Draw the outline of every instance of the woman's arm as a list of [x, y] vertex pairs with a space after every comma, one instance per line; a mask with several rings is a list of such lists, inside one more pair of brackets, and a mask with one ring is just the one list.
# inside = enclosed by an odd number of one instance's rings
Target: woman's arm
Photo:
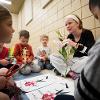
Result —
[[92, 46], [94, 45], [95, 41], [94, 37], [91, 31], [86, 29], [84, 29], [82, 33], [79, 41], [77, 42], [75, 42], [74, 37], [71, 33], [70, 35], [69, 33], [67, 41], [69, 45], [70, 45], [76, 48], [78, 52], [79, 51], [82, 53], [87, 53]]

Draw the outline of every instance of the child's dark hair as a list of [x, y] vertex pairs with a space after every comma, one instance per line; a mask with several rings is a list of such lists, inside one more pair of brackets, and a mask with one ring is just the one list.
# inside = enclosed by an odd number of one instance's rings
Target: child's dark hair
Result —
[[96, 6], [100, 8], [100, 0], [89, 0], [89, 9], [92, 10], [95, 6], [96, 8]]
[[6, 19], [10, 17], [11, 17], [11, 15], [9, 11], [4, 7], [1, 5], [0, 6], [0, 22], [1, 22]]
[[26, 30], [21, 30], [19, 33], [19, 38], [23, 36], [28, 39], [29, 39], [30, 36], [28, 31]]

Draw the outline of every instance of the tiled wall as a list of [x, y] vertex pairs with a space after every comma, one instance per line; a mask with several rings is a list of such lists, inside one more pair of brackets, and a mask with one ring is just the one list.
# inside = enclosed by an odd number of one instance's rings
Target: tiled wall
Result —
[[53, 40], [54, 40], [58, 39], [56, 37], [55, 31], [58, 30], [62, 32], [64, 34], [68, 34], [67, 30], [66, 32], [66, 27], [64, 26], [67, 14], [77, 14], [82, 20], [84, 28], [91, 29], [93, 32], [95, 38], [97, 39], [99, 36], [100, 25], [93, 16], [91, 12], [89, 11], [88, 0], [54, 0], [44, 9], [42, 9], [43, 1], [44, 0], [33, 0], [33, 15], [33, 19], [26, 27], [25, 22], [24, 9], [25, 7], [23, 6], [21, 11], [20, 12], [18, 16], [18, 30], [22, 29], [26, 29], [30, 31], [31, 35], [30, 40], [30, 42], [33, 47], [34, 53], [36, 50], [36, 49], [40, 44], [39, 38], [40, 34], [44, 34], [45, 33], [49, 35], [50, 39], [49, 44], [56, 53], [56, 46]]

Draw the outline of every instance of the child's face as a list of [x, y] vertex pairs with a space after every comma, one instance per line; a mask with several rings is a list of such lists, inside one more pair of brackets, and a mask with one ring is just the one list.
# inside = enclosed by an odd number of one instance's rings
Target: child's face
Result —
[[24, 45], [28, 44], [28, 40], [30, 39], [28, 39], [23, 36], [21, 36], [20, 39], [20, 43]]
[[12, 32], [13, 34], [14, 30], [12, 27], [12, 20], [10, 16], [8, 19], [6, 19], [0, 23], [0, 39], [2, 42], [6, 42], [9, 43], [10, 42], [12, 37]]
[[48, 42], [48, 38], [45, 38], [45, 37], [41, 39], [41, 44], [42, 42], [43, 46], [47, 46]]

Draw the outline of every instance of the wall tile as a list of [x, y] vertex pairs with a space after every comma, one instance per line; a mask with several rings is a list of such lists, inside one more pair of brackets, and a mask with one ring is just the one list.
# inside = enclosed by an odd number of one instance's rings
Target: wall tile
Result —
[[96, 31], [96, 39], [100, 39], [100, 28], [97, 28]]
[[71, 5], [67, 5], [69, 6], [65, 6], [64, 9], [64, 16], [65, 16], [71, 13], [72, 11]]
[[83, 24], [83, 27], [88, 29], [92, 29], [95, 28], [94, 17], [92, 16], [90, 17], [89, 17], [85, 19], [82, 20]]
[[81, 7], [81, 3], [80, 0], [74, 0], [72, 3], [72, 11], [74, 11], [80, 8]]
[[88, 4], [88, 0], [81, 0], [81, 5], [83, 6]]
[[82, 8], [82, 18], [85, 18], [92, 15], [92, 14], [89, 9], [89, 6], [87, 5], [83, 7]]

